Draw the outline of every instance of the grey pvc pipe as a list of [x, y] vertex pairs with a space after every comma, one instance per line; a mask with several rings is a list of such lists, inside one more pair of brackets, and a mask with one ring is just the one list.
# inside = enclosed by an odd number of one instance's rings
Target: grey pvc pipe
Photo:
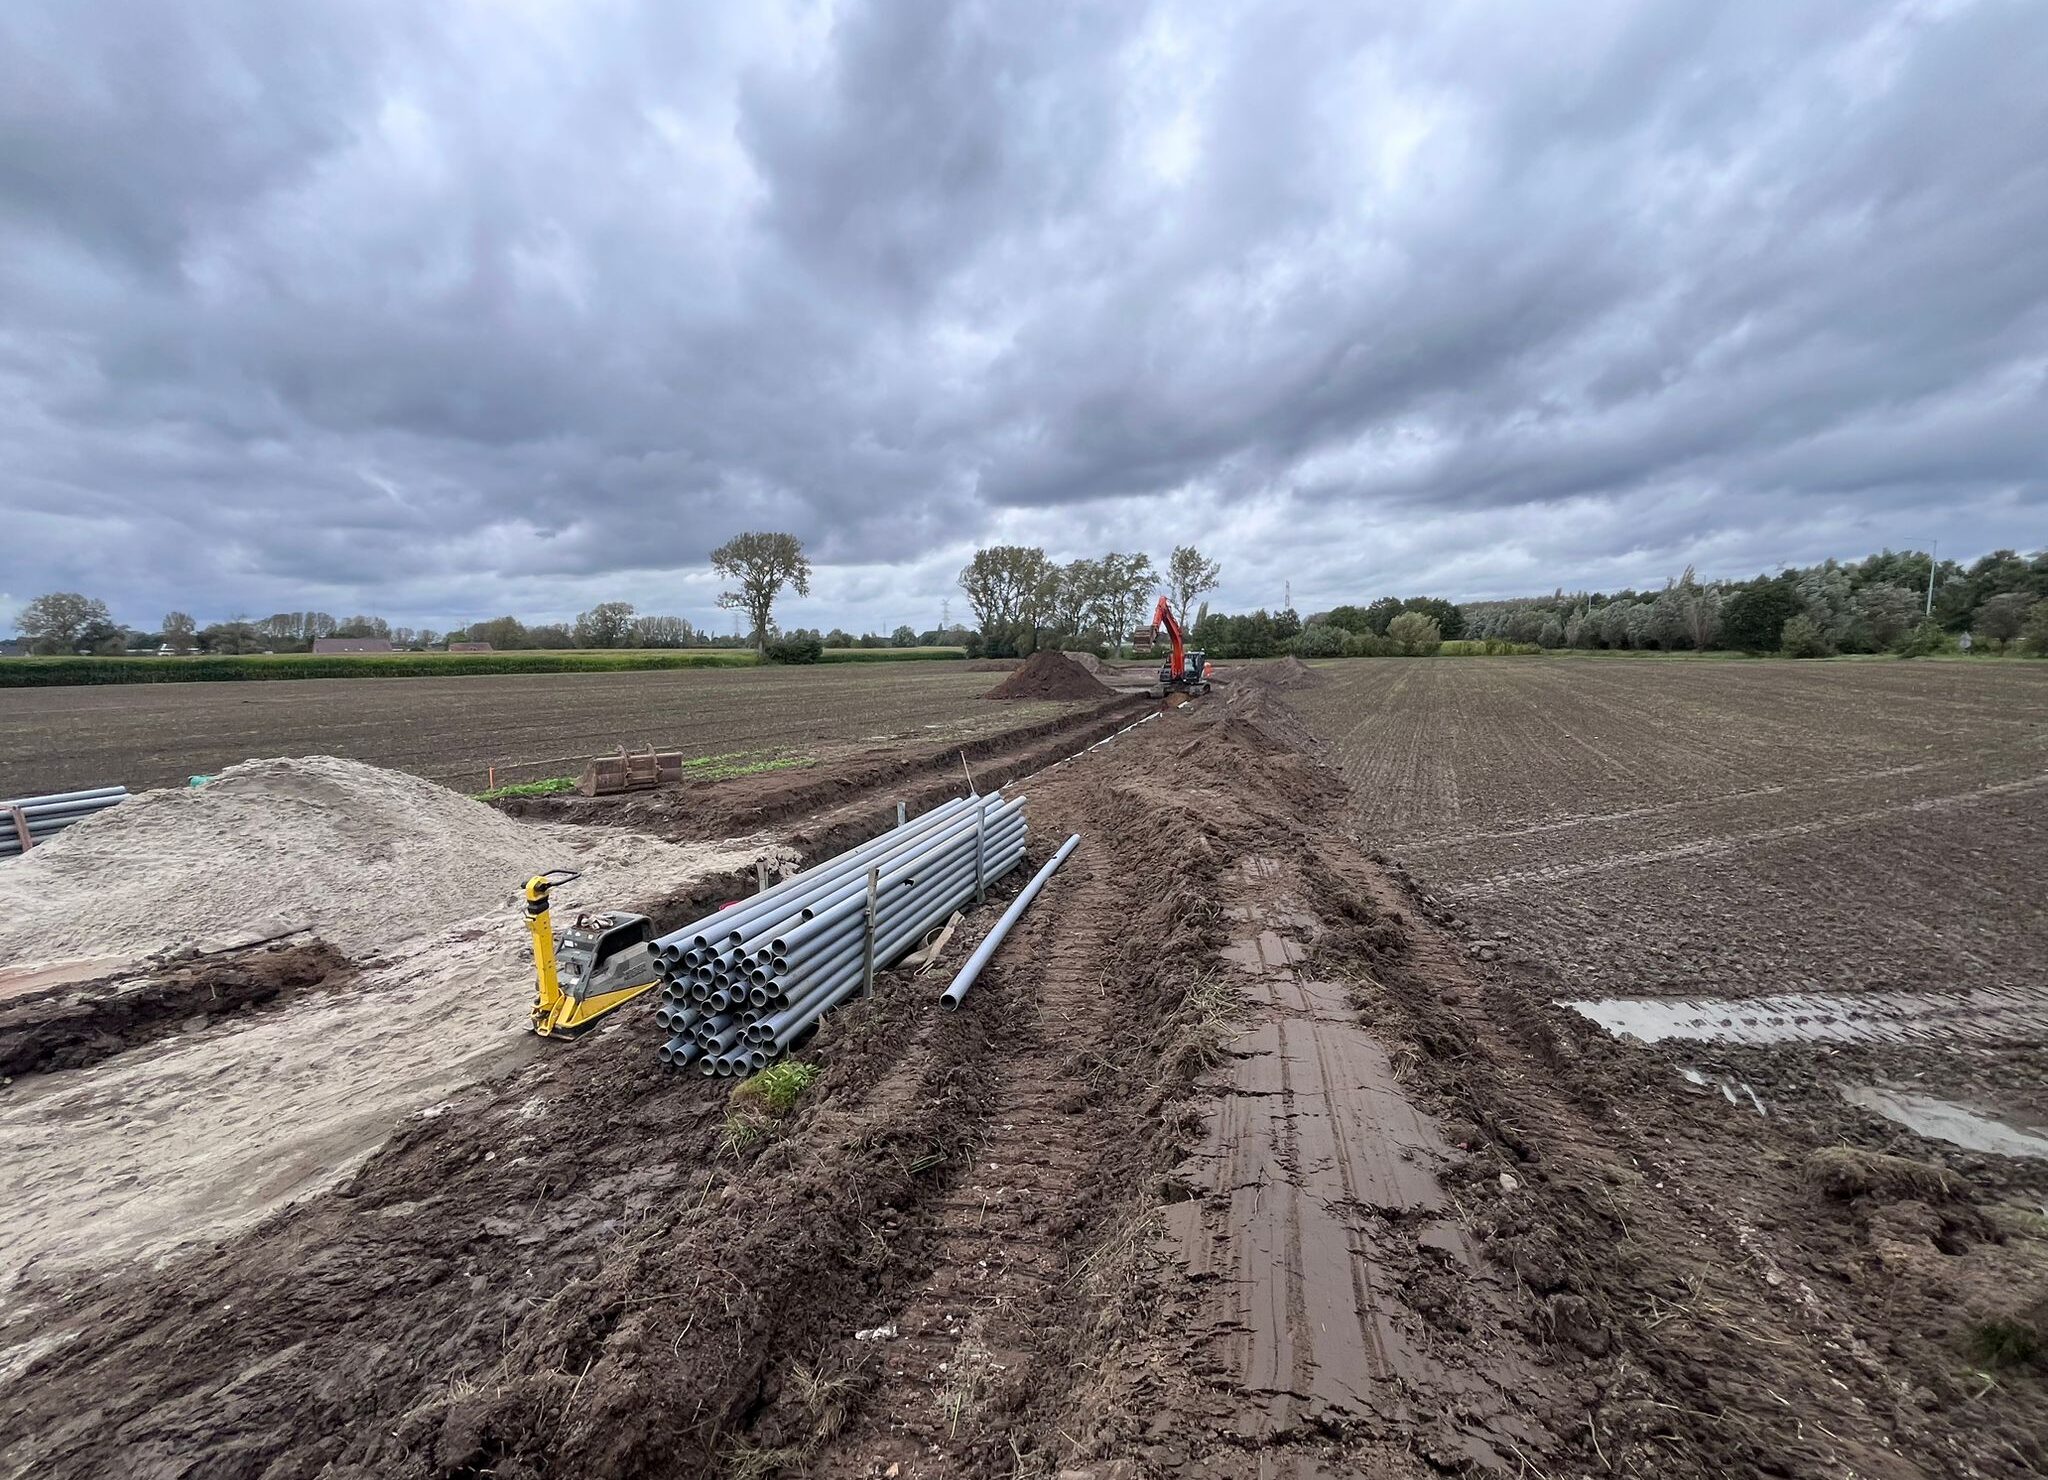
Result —
[[117, 801], [128, 795], [126, 787], [117, 785], [108, 787], [61, 793], [14, 798], [0, 801], [0, 810], [18, 807], [24, 810], [55, 804], [61, 804], [98, 799]]
[[[858, 918], [865, 909], [865, 879], [827, 903], [827, 907], [767, 942], [774, 955], [785, 957], [793, 955], [797, 948], [850, 919]], [[969, 825], [954, 837], [952, 847], [943, 851], [936, 850], [921, 860], [918, 872], [894, 877], [885, 873], [878, 884], [885, 895], [894, 895], [905, 883], [913, 886], [964, 858], [971, 863], [974, 853], [975, 830]], [[997, 841], [1021, 835], [1026, 826], [1019, 802], [995, 812], [990, 821], [985, 843], [992, 851]]]
[[807, 897], [825, 883], [854, 868], [873, 851], [900, 848], [963, 807], [968, 799], [957, 799], [927, 813], [898, 830], [892, 830], [784, 880], [727, 909], [715, 912], [661, 939], [683, 938], [701, 946], [729, 944], [734, 930], [790, 900]]
[[[807, 997], [804, 1009], [792, 1009], [770, 1020], [777, 1030], [774, 1042], [784, 1048], [792, 1038], [859, 987], [863, 972], [863, 957], [853, 952], [825, 976]], [[875, 948], [878, 966], [895, 960], [926, 930], [971, 898], [975, 889], [970, 876], [942, 897], [939, 907], [921, 920], [905, 922]]]
[[[974, 871], [971, 857], [932, 879], [913, 895], [902, 896], [878, 912], [878, 937], [886, 938], [901, 923], [918, 920], [928, 926], [944, 916], [938, 914], [940, 899], [951, 897], [964, 882], [971, 895]], [[807, 943], [801, 951], [781, 960], [777, 970], [783, 978], [813, 976], [826, 964], [836, 962], [850, 952], [860, 952], [865, 935], [863, 917], [855, 915], [828, 936]], [[1001, 877], [1021, 859], [1025, 843], [1021, 836], [986, 861], [986, 879]]]
[[1007, 934], [1059, 867], [1081, 842], [1080, 834], [1070, 836], [1054, 856], [1034, 875], [959, 972], [941, 997], [941, 1007], [947, 1010], [956, 1009]]
[[[963, 883], [971, 896], [975, 874], [971, 857], [944, 874], [935, 877], [916, 895], [894, 902], [891, 907], [878, 912], [878, 937], [887, 938], [899, 924], [913, 920], [928, 928], [944, 918], [937, 901], [955, 897]], [[802, 952], [783, 959], [779, 969], [784, 976], [809, 976], [861, 949], [865, 923], [856, 915], [830, 936], [808, 944]], [[1008, 873], [1021, 859], [1025, 847], [1022, 835], [986, 860], [984, 879], [989, 882]]]
[[[813, 903], [802, 919], [786, 922], [784, 929], [758, 931], [752, 939], [782, 953], [847, 915], [864, 909], [866, 894], [866, 870], [862, 870]], [[913, 882], [920, 872], [929, 872], [932, 864], [966, 845], [970, 847], [978, 823], [971, 814], [947, 823], [937, 834], [924, 840], [925, 846], [900, 857], [891, 854], [871, 864], [881, 871], [880, 888], [891, 892], [906, 882]], [[990, 825], [1006, 824], [1025, 803], [1021, 798], [990, 808]]]
[[[772, 957], [780, 969], [789, 969], [792, 964], [815, 958], [845, 937], [847, 931], [860, 932], [865, 908], [836, 911], [836, 918], [822, 916], [812, 924], [830, 921], [820, 930], [791, 933]], [[963, 869], [972, 874], [975, 852], [970, 846], [927, 873], [922, 880], [905, 891], [888, 892], [878, 901], [878, 914], [894, 914], [911, 907], [934, 885], [944, 883]], [[991, 862], [1023, 847], [1026, 832], [1021, 820], [1005, 829], [1001, 837], [991, 840], [988, 857]], [[864, 898], [853, 903], [864, 905]]]
[[[75, 803], [55, 804], [21, 809], [24, 819], [31, 822], [42, 820], [74, 820], [118, 804], [122, 798], [108, 798]], [[5, 809], [0, 809], [0, 816], [8, 815]]]

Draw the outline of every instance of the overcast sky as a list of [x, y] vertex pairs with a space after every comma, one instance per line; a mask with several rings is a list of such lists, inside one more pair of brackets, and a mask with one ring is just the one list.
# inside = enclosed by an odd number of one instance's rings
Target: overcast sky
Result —
[[310, 607], [440, 627], [500, 612], [559, 618], [606, 597], [721, 624], [705, 553], [740, 528], [795, 531], [821, 567], [787, 624], [929, 627], [975, 542], [1041, 543], [1058, 556], [1194, 542], [1223, 562], [1222, 606], [1317, 606], [1422, 591], [1464, 598], [1661, 581], [1689, 563], [1718, 576], [1938, 539], [1945, 555], [2048, 544], [2048, 12], [2041, 0], [1288, 4], [719, 4], [648, 0], [9, 0], [0, 23], [0, 619], [40, 590], [84, 589], [143, 627], [174, 606], [206, 619]]

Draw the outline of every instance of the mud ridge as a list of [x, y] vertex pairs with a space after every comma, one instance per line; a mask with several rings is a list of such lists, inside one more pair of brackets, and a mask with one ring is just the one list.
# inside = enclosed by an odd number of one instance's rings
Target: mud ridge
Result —
[[200, 1031], [250, 1010], [277, 1006], [307, 991], [341, 986], [350, 966], [344, 957], [323, 941], [268, 946], [53, 988], [0, 1003], [0, 1078], [80, 1068], [175, 1033]]
[[[968, 742], [883, 748], [833, 759], [803, 770], [775, 772], [655, 793], [603, 798], [563, 796], [506, 799], [493, 804], [513, 816], [630, 828], [672, 840], [694, 840], [731, 836], [800, 817], [834, 813], [865, 798], [892, 813], [895, 800], [907, 801], [913, 813], [963, 793], [970, 777], [983, 790], [1040, 769], [1115, 732], [1155, 703], [1141, 695], [1113, 699], [1085, 710]], [[793, 841], [801, 848], [817, 830], [802, 830]], [[872, 816], [862, 824], [873, 830]]]

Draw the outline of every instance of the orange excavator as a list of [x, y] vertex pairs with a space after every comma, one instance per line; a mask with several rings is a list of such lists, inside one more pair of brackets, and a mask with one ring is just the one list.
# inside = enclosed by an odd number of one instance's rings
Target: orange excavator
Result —
[[1172, 610], [1169, 598], [1163, 594], [1159, 599], [1152, 620], [1152, 627], [1133, 634], [1134, 639], [1145, 639], [1145, 646], [1156, 642], [1157, 630], [1163, 626], [1169, 638], [1171, 649], [1169, 659], [1160, 669], [1158, 695], [1163, 698], [1177, 692], [1189, 695], [1202, 695], [1210, 693], [1213, 668], [1204, 652], [1187, 650], [1183, 631]]

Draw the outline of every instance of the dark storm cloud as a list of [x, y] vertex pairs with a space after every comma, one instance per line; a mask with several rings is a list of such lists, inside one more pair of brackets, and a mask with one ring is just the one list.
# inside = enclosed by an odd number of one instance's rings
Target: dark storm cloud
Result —
[[76, 585], [143, 623], [175, 604], [212, 616], [319, 604], [443, 624], [497, 610], [560, 614], [611, 594], [709, 619], [705, 551], [740, 526], [796, 529], [829, 566], [801, 616], [821, 624], [927, 625], [975, 539], [1024, 539], [1069, 554], [1197, 541], [1225, 560], [1225, 601], [1313, 604], [1427, 585], [1461, 595], [1655, 579], [1691, 561], [1716, 574], [1939, 537], [1949, 551], [2043, 543], [2048, 445], [2048, 10], [2027, 1], [1643, 6], [871, 5], [262, 4], [31, 0], [0, 12], [0, 603]]

